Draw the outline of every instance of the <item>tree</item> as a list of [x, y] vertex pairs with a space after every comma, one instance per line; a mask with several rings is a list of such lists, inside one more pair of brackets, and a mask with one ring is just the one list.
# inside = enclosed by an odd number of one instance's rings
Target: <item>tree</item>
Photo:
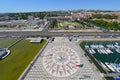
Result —
[[119, 16], [107, 14], [92, 14], [91, 18], [104, 19], [117, 19], [118, 17]]
[[120, 23], [116, 22], [109, 22], [102, 20], [95, 20], [90, 22], [93, 24], [99, 26], [103, 28], [107, 29], [116, 30], [114, 29], [120, 30]]

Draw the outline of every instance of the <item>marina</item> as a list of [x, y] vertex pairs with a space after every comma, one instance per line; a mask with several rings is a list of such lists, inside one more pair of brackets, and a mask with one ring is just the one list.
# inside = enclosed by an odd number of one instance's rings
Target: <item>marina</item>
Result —
[[83, 42], [80, 44], [83, 49], [85, 52], [90, 54], [96, 61], [105, 71], [105, 72], [110, 73], [120, 73], [120, 42], [118, 41], [98, 41], [100, 42], [94, 41], [96, 42], [92, 41], [85, 41], [87, 42]]

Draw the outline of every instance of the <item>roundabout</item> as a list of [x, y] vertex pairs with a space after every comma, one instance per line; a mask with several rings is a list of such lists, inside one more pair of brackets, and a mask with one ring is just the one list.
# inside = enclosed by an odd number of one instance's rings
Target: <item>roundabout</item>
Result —
[[78, 54], [75, 50], [67, 46], [56, 46], [52, 48], [51, 48], [44, 54], [43, 61], [43, 65], [46, 71], [51, 75], [57, 77], [65, 77], [69, 76], [73, 74], [79, 69], [80, 61]]

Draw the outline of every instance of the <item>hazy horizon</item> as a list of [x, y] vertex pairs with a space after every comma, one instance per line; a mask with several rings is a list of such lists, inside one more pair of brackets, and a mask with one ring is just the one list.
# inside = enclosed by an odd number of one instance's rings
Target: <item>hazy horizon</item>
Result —
[[98, 1], [94, 0], [73, 0], [75, 1], [71, 0], [58, 0], [60, 1], [56, 0], [43, 0], [45, 1], [41, 0], [36, 1], [30, 0], [32, 1], [28, 0], [20, 0], [22, 1], [14, 0], [1, 0], [0, 3], [0, 13], [11, 13], [26, 12], [36, 12], [51, 11], [58, 11], [62, 10], [60, 11], [74, 10], [78, 10], [82, 9], [89, 10], [105, 10], [116, 11], [120, 10], [120, 4], [119, 6], [120, 1], [117, 1], [103, 0]]

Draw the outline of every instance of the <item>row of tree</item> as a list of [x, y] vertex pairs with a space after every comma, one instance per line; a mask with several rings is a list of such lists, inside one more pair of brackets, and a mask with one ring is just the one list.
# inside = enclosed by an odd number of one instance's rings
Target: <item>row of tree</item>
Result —
[[83, 25], [81, 26], [86, 26], [84, 25], [91, 27], [93, 27], [88, 23], [86, 23], [82, 20], [79, 21], [77, 20], [74, 21]]
[[92, 14], [91, 18], [104, 19], [117, 19], [118, 17], [119, 16], [107, 14]]
[[55, 20], [51, 20], [50, 23], [49, 27], [50, 25], [50, 28], [54, 29], [54, 28], [58, 27], [58, 23], [56, 19]]
[[116, 22], [109, 22], [102, 20], [94, 20], [89, 22], [91, 22], [91, 23], [97, 26], [99, 26], [106, 29], [111, 30], [120, 30], [120, 23]]

